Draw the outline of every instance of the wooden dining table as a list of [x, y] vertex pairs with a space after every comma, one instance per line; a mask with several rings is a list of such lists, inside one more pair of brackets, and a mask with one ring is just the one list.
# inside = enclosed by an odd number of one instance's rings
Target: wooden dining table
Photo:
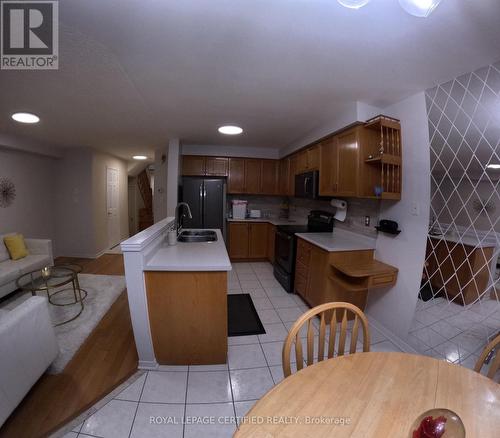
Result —
[[367, 437], [404, 438], [411, 437], [410, 430], [415, 420], [426, 411], [436, 408], [444, 408], [454, 411], [464, 423], [467, 438], [489, 438], [500, 437], [500, 384], [466, 368], [427, 356], [390, 352], [367, 352], [333, 358], [309, 366], [285, 379], [262, 397], [246, 415], [234, 436], [238, 438], [251, 437], [301, 437]]

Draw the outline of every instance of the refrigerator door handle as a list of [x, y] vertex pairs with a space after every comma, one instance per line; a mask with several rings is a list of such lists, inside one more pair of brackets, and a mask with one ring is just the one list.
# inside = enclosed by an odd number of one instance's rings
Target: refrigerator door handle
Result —
[[199, 216], [202, 222], [202, 226], [204, 226], [203, 221], [204, 221], [203, 214], [203, 207], [204, 209], [203, 202], [203, 186], [204, 186], [203, 182], [201, 182], [199, 188]]
[[203, 191], [202, 195], [203, 201], [203, 218], [202, 216], [203, 224], [203, 228], [207, 227], [206, 226], [207, 220], [206, 216], [207, 214], [206, 206], [207, 202], [207, 189], [205, 183], [203, 183]]

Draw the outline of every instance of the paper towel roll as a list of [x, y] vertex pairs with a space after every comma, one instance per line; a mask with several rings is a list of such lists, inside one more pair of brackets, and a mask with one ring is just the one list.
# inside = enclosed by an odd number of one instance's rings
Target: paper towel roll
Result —
[[340, 221], [345, 221], [347, 212], [347, 202], [343, 200], [337, 199], [332, 199], [331, 201], [331, 205], [336, 208], [336, 212], [334, 216], [334, 218]]

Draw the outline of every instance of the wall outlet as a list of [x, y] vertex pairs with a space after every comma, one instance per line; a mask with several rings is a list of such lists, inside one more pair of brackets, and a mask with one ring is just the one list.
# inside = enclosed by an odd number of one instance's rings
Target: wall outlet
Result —
[[365, 216], [365, 218], [364, 222], [365, 226], [368, 226], [366, 227], [370, 226], [370, 216]]
[[418, 216], [420, 213], [420, 206], [418, 202], [414, 201], [411, 203], [411, 207], [410, 211], [411, 215], [416, 216]]

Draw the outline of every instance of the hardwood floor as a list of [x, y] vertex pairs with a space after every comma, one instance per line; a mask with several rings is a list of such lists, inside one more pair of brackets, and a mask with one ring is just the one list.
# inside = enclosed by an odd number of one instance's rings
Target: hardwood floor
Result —
[[[137, 369], [138, 359], [132, 331], [126, 290], [119, 297], [78, 351], [62, 373], [57, 375], [44, 374], [13, 413], [0, 430], [0, 438], [34, 438], [47, 436], [89, 408], [96, 402], [133, 374]], [[106, 254], [96, 260], [68, 258], [58, 258], [55, 264], [76, 263], [83, 267], [83, 273], [93, 274], [124, 275], [123, 256]]]

